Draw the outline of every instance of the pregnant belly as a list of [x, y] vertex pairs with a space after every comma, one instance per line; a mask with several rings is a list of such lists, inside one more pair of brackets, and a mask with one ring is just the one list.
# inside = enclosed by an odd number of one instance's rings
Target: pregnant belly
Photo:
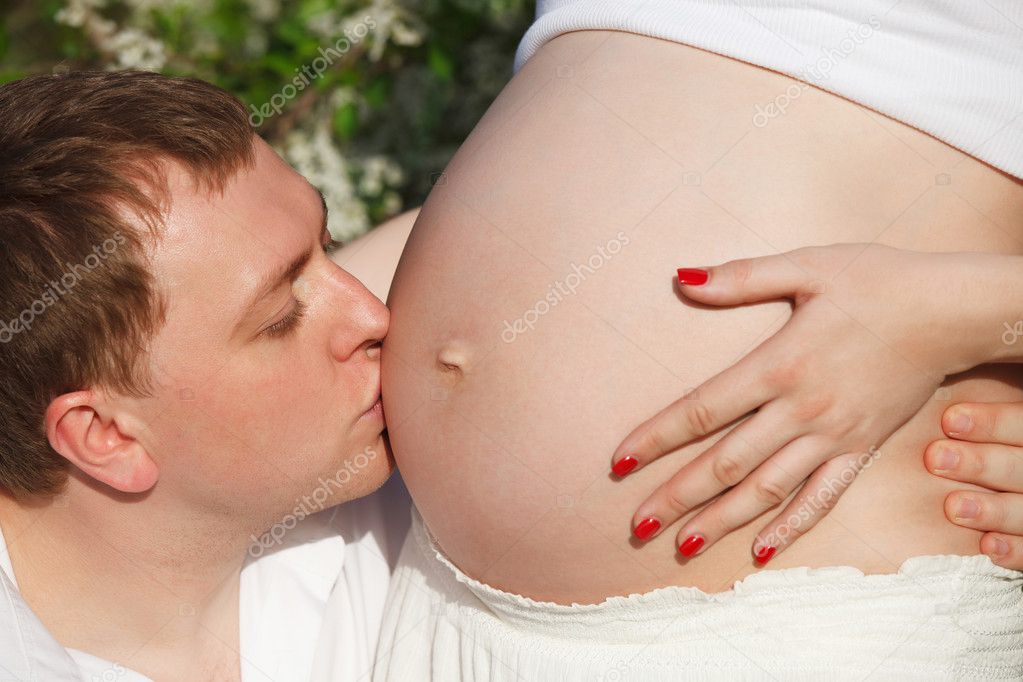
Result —
[[[685, 46], [623, 33], [586, 31], [562, 35], [543, 48], [509, 84], [437, 182], [411, 235], [391, 289], [392, 324], [383, 354], [383, 394], [394, 455], [415, 502], [445, 552], [464, 572], [497, 587], [547, 601], [583, 603], [668, 585], [720, 590], [755, 570], [748, 546], [767, 516], [741, 527], [693, 561], [679, 561], [671, 529], [644, 546], [630, 541], [630, 520], [635, 507], [662, 481], [712, 442], [693, 443], [621, 482], [609, 476], [609, 455], [630, 429], [669, 402], [728, 366], [786, 322], [792, 307], [780, 301], [732, 309], [704, 309], [681, 302], [672, 285], [674, 269], [834, 242], [871, 241], [917, 250], [1023, 252], [1023, 194], [1019, 183], [932, 138], [853, 103], [760, 68]], [[1007, 367], [988, 366], [954, 378], [907, 424], [880, 447], [881, 455], [846, 494], [830, 517], [772, 562], [772, 567], [853, 565], [869, 573], [892, 573], [909, 556], [937, 553], [977, 554], [978, 533], [950, 525], [941, 511], [944, 495], [957, 486], [927, 474], [920, 460], [925, 443], [940, 436], [938, 417], [951, 400], [1023, 400], [1018, 379]], [[784, 115], [753, 124], [757, 108], [795, 90]]]

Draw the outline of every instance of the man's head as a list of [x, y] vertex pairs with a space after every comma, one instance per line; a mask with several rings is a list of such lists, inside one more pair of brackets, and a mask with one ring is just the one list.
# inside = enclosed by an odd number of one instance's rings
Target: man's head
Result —
[[50, 496], [67, 484], [116, 499], [156, 498], [155, 504], [267, 519], [292, 509], [300, 497], [327, 507], [366, 494], [385, 481], [392, 467], [382, 440], [383, 423], [376, 412], [364, 415], [379, 395], [379, 346], [389, 323], [385, 306], [326, 256], [326, 211], [319, 193], [251, 132], [244, 107], [227, 93], [200, 81], [133, 72], [39, 76], [0, 86], [0, 402], [0, 486], [21, 497]]

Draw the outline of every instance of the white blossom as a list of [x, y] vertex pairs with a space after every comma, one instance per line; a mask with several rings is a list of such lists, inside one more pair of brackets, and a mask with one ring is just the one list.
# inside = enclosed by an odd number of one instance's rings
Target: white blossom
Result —
[[96, 14], [98, 9], [102, 8], [105, 4], [105, 0], [68, 0], [67, 5], [56, 13], [55, 17], [58, 22], [73, 27], [81, 27], [85, 25], [89, 18]]
[[319, 39], [332, 42], [337, 38], [343, 35], [341, 22], [335, 11], [329, 9], [328, 11], [316, 14], [309, 17], [306, 22], [306, 28]]
[[254, 18], [263, 22], [269, 22], [275, 20], [279, 15], [281, 7], [280, 0], [245, 0]]
[[403, 209], [403, 202], [401, 196], [395, 191], [391, 190], [384, 194], [382, 203], [384, 212], [389, 216], [398, 214]]
[[362, 159], [360, 165], [361, 174], [358, 191], [363, 195], [373, 197], [381, 195], [386, 187], [398, 186], [404, 177], [401, 168], [392, 160], [379, 154]]
[[[332, 132], [331, 115], [337, 108], [362, 102], [360, 92], [348, 85], [336, 84], [329, 93], [323, 92], [313, 111], [303, 114], [294, 127], [278, 145], [278, 152], [324, 194], [329, 213], [328, 228], [338, 240], [350, 240], [371, 228], [367, 205], [378, 206], [386, 215], [397, 214], [402, 208], [402, 195], [397, 191], [405, 181], [404, 171], [394, 159], [380, 154], [346, 158]], [[168, 46], [159, 39], [158, 13], [186, 6], [195, 20], [188, 28], [189, 59], [218, 61], [223, 48], [215, 29], [206, 21], [217, 0], [66, 0], [56, 15], [57, 22], [80, 30], [100, 55], [107, 68], [161, 71], [168, 63]], [[365, 52], [366, 58], [375, 62], [383, 57], [389, 46], [415, 46], [423, 43], [428, 29], [409, 0], [356, 0], [348, 2], [325, 3], [323, 9], [306, 18], [306, 30], [326, 47], [345, 37]], [[289, 8], [282, 0], [242, 0], [248, 10], [241, 57], [259, 59], [268, 50], [275, 23]], [[491, 3], [514, 5], [524, 0], [486, 0]]]
[[336, 240], [349, 240], [366, 232], [370, 228], [369, 219], [365, 207], [357, 197], [350, 178], [350, 166], [334, 144], [325, 116], [318, 118], [319, 122], [311, 132], [297, 129], [289, 133], [279, 151], [288, 162], [313, 185], [323, 193], [328, 209], [328, 229]]
[[164, 44], [140, 30], [133, 28], [125, 28], [113, 35], [106, 43], [106, 47], [115, 53], [117, 61], [116, 68], [127, 69], [138, 69], [158, 71], [166, 64], [166, 57]]
[[359, 16], [371, 16], [376, 25], [367, 38], [371, 41], [369, 56], [374, 62], [381, 57], [389, 42], [399, 45], [408, 46], [420, 45], [424, 37], [424, 29], [414, 17], [404, 8], [394, 0], [373, 0], [367, 9], [362, 11]]

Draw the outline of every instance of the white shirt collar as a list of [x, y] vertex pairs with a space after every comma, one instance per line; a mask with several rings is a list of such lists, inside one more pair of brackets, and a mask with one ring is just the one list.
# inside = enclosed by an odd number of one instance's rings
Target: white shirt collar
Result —
[[[287, 530], [279, 545], [258, 556], [249, 556], [242, 570], [239, 603], [242, 682], [300, 682], [362, 678], [370, 672], [391, 573], [408, 524], [408, 494], [397, 475], [384, 489], [366, 498], [308, 516]], [[3, 534], [0, 528], [0, 679], [55, 682], [101, 682], [112, 678], [120, 682], [153, 682], [150, 678], [117, 663], [60, 645], [21, 597]]]

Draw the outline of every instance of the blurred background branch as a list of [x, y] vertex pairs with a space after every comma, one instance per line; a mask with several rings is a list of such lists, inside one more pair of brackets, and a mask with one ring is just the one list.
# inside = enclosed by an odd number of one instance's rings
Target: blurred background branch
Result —
[[227, 89], [247, 104], [255, 130], [326, 195], [331, 213], [330, 229], [337, 239], [351, 239], [405, 209], [421, 204], [435, 179], [510, 76], [514, 49], [533, 16], [533, 0], [4, 0], [0, 5], [0, 82], [32, 74], [84, 69], [142, 69], [201, 78]]

